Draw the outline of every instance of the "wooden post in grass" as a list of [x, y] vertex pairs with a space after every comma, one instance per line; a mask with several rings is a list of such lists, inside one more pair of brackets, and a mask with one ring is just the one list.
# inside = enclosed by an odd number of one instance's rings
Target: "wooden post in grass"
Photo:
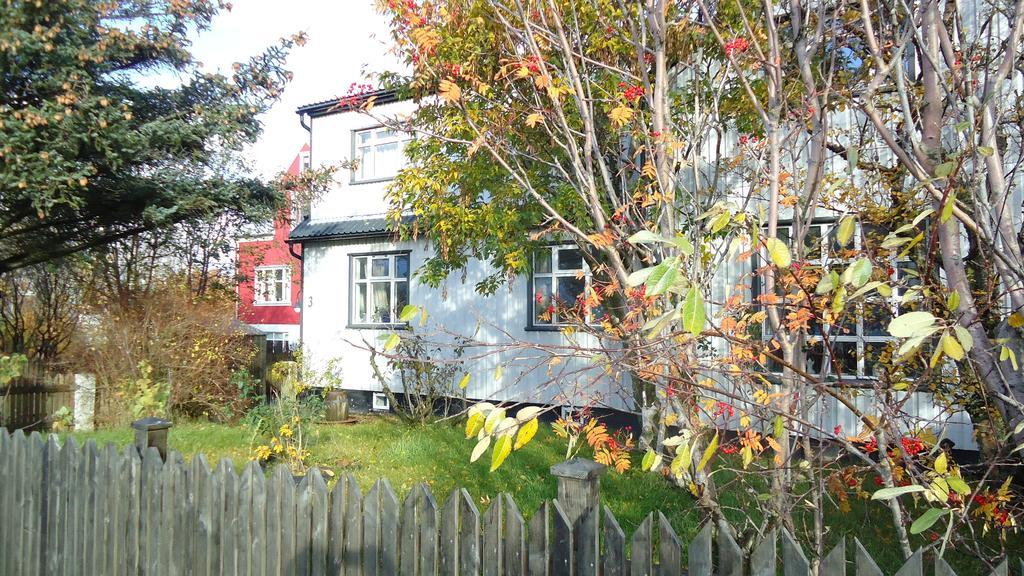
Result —
[[600, 476], [607, 467], [591, 460], [579, 458], [574, 458], [552, 466], [549, 472], [558, 479], [558, 501], [566, 514], [571, 525], [575, 525], [581, 516], [592, 510], [596, 512], [600, 506]]
[[169, 428], [173, 425], [170, 421], [155, 417], [147, 417], [134, 421], [131, 425], [135, 432], [135, 445], [141, 455], [145, 454], [148, 447], [156, 447], [162, 460], [166, 461], [167, 456], [168, 438]]

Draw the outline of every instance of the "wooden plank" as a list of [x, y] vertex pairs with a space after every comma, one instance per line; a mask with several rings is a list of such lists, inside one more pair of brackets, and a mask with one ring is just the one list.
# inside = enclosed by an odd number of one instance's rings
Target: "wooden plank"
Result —
[[[4, 573], [8, 572], [7, 564], [11, 555], [11, 541], [10, 532], [14, 526], [8, 519], [11, 513], [12, 506], [8, 501], [13, 499], [13, 495], [6, 488], [12, 485], [11, 479], [14, 467], [10, 460], [12, 452], [10, 445], [10, 438], [5, 427], [0, 429], [0, 487], [5, 488], [0, 491], [0, 568]], [[6, 413], [8, 406], [8, 402], [0, 402], [0, 421], [7, 422]]]
[[400, 545], [401, 549], [400, 572], [401, 576], [418, 576], [418, 563], [421, 553], [419, 545], [419, 533], [418, 502], [419, 494], [417, 486], [407, 494], [402, 504], [400, 523]]
[[328, 569], [332, 575], [344, 576], [344, 549], [345, 527], [344, 519], [347, 488], [347, 481], [345, 477], [339, 477], [331, 492], [330, 499], [330, 508], [328, 522], [329, 539], [328, 544]]
[[479, 574], [480, 564], [480, 515], [467, 490], [461, 489], [459, 493], [459, 576], [475, 576]]
[[1004, 558], [1004, 560], [995, 568], [991, 574], [991, 576], [1008, 576], [1008, 559]]
[[25, 462], [27, 447], [27, 443], [23, 430], [19, 429], [13, 433], [9, 447], [11, 456], [8, 462], [9, 469], [8, 476], [9, 483], [5, 487], [5, 492], [8, 496], [8, 509], [7, 517], [3, 521], [10, 523], [11, 532], [7, 537], [9, 542], [8, 559], [8, 574], [21, 575], [25, 569], [23, 552], [25, 536], [26, 512], [23, 506], [25, 486], [27, 478]]
[[193, 514], [194, 538], [192, 562], [192, 575], [197, 576], [211, 576], [215, 574], [212, 560], [214, 509], [212, 490], [212, 474], [205, 458], [201, 453], [193, 457], [190, 468], [190, 476], [191, 496], [193, 500]]
[[426, 484], [419, 484], [420, 497], [418, 505], [418, 515], [420, 526], [419, 540], [420, 544], [420, 572], [422, 576], [433, 576], [437, 574], [438, 566], [438, 538], [437, 527], [439, 508], [432, 493]]
[[731, 526], [723, 520], [719, 520], [718, 525], [718, 553], [719, 569], [718, 573], [722, 576], [742, 576], [743, 570], [743, 554], [742, 550], [736, 542], [734, 532]]
[[251, 468], [247, 466], [243, 471], [239, 479], [239, 485], [237, 497], [237, 522], [236, 557], [238, 574], [243, 575], [252, 574], [251, 559], [252, 554], [251, 543], [252, 508], [252, 489], [253, 477], [251, 473]]
[[682, 545], [677, 535], [671, 526], [667, 518], [659, 511], [659, 566], [658, 573], [662, 576], [679, 576], [682, 569]]
[[[59, 531], [63, 521], [62, 516], [64, 507], [62, 486], [63, 482], [63, 472], [60, 459], [60, 446], [54, 433], [47, 437], [46, 456], [46, 471], [44, 478], [46, 489], [46, 513], [42, 536], [41, 550], [43, 561], [43, 573], [50, 575], [55, 575], [59, 573], [58, 569], [60, 557], [56, 550], [61, 541], [62, 535]], [[4, 457], [3, 450], [4, 433], [0, 430], [0, 469], [2, 469]]]
[[840, 576], [845, 576], [846, 572], [845, 541], [845, 537], [841, 537], [839, 541], [836, 545], [826, 556], [819, 570], [819, 574], [824, 574]]
[[600, 542], [599, 521], [602, 510], [598, 507], [587, 507], [580, 516], [574, 528], [575, 563], [577, 575], [598, 575], [600, 568]]
[[27, 511], [26, 522], [26, 536], [25, 547], [22, 552], [26, 557], [26, 576], [39, 576], [41, 559], [39, 552], [42, 505], [43, 471], [44, 471], [43, 460], [44, 445], [41, 437], [38, 432], [32, 432], [28, 439], [28, 449], [26, 453], [26, 467], [24, 471], [27, 477], [24, 505]]
[[923, 554], [921, 549], [917, 549], [912, 555], [897, 572], [895, 576], [923, 576]]
[[237, 544], [236, 537], [238, 520], [237, 499], [239, 488], [239, 480], [236, 474], [231, 460], [225, 458], [220, 461], [215, 472], [219, 482], [219, 495], [218, 507], [220, 511], [221, 522], [219, 527], [220, 537], [219, 547], [220, 553], [220, 574], [224, 576], [234, 576], [238, 575], [236, 562]]
[[946, 561], [942, 558], [936, 555], [934, 565], [934, 570], [935, 576], [957, 576], [956, 574]]
[[856, 576], [882, 576], [883, 574], [877, 565], [857, 538], [853, 539], [855, 543]]
[[76, 522], [78, 533], [76, 540], [76, 549], [80, 555], [81, 571], [86, 574], [97, 574], [95, 552], [95, 536], [98, 516], [97, 509], [97, 495], [100, 489], [98, 479], [99, 452], [95, 440], [88, 440], [84, 446], [85, 467], [81, 477], [81, 489], [85, 489], [82, 498], [83, 511], [80, 519]]
[[176, 519], [179, 507], [184, 504], [179, 504], [176, 494], [184, 488], [176, 486], [176, 469], [182, 465], [181, 458], [177, 453], [170, 452], [161, 472], [161, 523], [158, 528], [158, 535], [159, 539], [158, 552], [160, 560], [160, 575], [165, 576], [176, 576], [180, 574], [181, 564], [180, 555], [183, 550], [176, 549], [176, 540], [181, 536], [175, 529]]
[[[251, 476], [252, 499], [251, 540], [249, 547], [251, 554], [251, 575], [256, 576], [265, 576], [267, 572], [267, 511], [266, 478], [262, 468], [257, 462], [250, 462], [247, 471]], [[326, 502], [323, 507], [326, 511]]]
[[140, 573], [142, 566], [140, 559], [141, 537], [142, 487], [141, 482], [142, 464], [140, 455], [134, 446], [129, 445], [125, 449], [125, 460], [128, 479], [127, 480], [126, 490], [128, 498], [125, 531], [125, 573], [132, 575]]
[[482, 572], [483, 576], [503, 576], [503, 557], [501, 552], [503, 509], [501, 497], [491, 500], [490, 505], [483, 515], [482, 525], [483, 535], [483, 543], [481, 551]]
[[381, 565], [381, 573], [391, 576], [398, 573], [399, 559], [398, 502], [397, 498], [388, 479], [383, 479], [379, 482], [381, 486], [380, 495], [380, 523], [381, 545], [380, 551]]
[[310, 575], [315, 576], [327, 576], [328, 572], [327, 556], [328, 544], [328, 517], [329, 507], [327, 486], [321, 471], [315, 468], [306, 476], [310, 477], [310, 487], [312, 495], [311, 542], [310, 560], [311, 564]]
[[295, 543], [296, 549], [295, 562], [291, 572], [297, 576], [308, 576], [310, 572], [311, 550], [312, 542], [311, 538], [312, 498], [312, 488], [310, 482], [310, 474], [308, 473], [302, 477], [296, 490], [295, 513]]
[[526, 576], [527, 572], [526, 529], [526, 523], [511, 494], [504, 494], [505, 507], [505, 514], [504, 560], [503, 560], [507, 576]]
[[626, 563], [625, 534], [610, 508], [604, 506], [604, 551], [602, 561], [604, 576], [625, 576], [627, 572]]
[[297, 491], [294, 479], [289, 469], [283, 465], [278, 465], [275, 469], [274, 473], [279, 484], [281, 519], [280, 523], [281, 531], [280, 553], [281, 557], [281, 574], [288, 575], [296, 574], [294, 563], [297, 555], [296, 520], [295, 514], [297, 497]]
[[145, 573], [149, 575], [160, 575], [160, 561], [159, 552], [162, 498], [162, 491], [161, 474], [163, 467], [163, 463], [158, 451], [155, 447], [149, 447], [143, 455], [142, 471], [142, 495], [141, 518], [145, 526], [140, 537], [143, 550], [140, 554]]
[[785, 576], [810, 576], [810, 567], [805, 555], [799, 544], [792, 537], [788, 530], [782, 529], [782, 557]]
[[688, 550], [688, 572], [689, 576], [711, 576], [712, 572], [712, 524], [709, 520], [703, 527], [689, 545]]
[[460, 496], [458, 490], [453, 490], [446, 502], [442, 511], [439, 546], [439, 576], [458, 576], [459, 541], [458, 536], [459, 531], [458, 527], [459, 503]]
[[551, 532], [551, 576], [572, 576], [575, 553], [573, 539], [572, 524], [557, 500], [552, 500]]
[[750, 567], [752, 576], [775, 576], [777, 564], [777, 531], [771, 530], [756, 546], [751, 555]]
[[529, 525], [528, 555], [529, 571], [532, 576], [548, 576], [551, 570], [550, 543], [550, 510], [548, 502], [544, 502], [530, 520]]
[[380, 573], [381, 533], [381, 511], [380, 501], [381, 483], [379, 479], [363, 499], [363, 575], [368, 576], [376, 576]]
[[345, 556], [344, 561], [345, 567], [344, 576], [361, 576], [363, 542], [362, 537], [362, 494], [354, 477], [350, 474], [347, 480], [348, 491], [346, 499], [345, 524]]
[[652, 525], [652, 515], [648, 514], [639, 526], [632, 536], [630, 548], [631, 553], [630, 564], [630, 572], [631, 576], [648, 576], [653, 574]]
[[109, 540], [107, 536], [107, 526], [109, 522], [109, 509], [108, 496], [111, 479], [110, 465], [105, 450], [97, 455], [96, 473], [94, 499], [91, 516], [90, 531], [88, 537], [87, 547], [91, 549], [92, 557], [91, 569], [97, 574], [106, 574], [106, 547]]
[[282, 489], [281, 485], [282, 481], [278, 474], [280, 467], [271, 473], [267, 483], [266, 506], [267, 545], [266, 560], [266, 570], [268, 575], [277, 576], [283, 574], [282, 566], [283, 558], [281, 549], [282, 545], [282, 535], [284, 530], [282, 526]]
[[108, 504], [110, 508], [111, 525], [108, 531], [109, 545], [106, 566], [109, 574], [113, 576], [127, 576], [125, 540], [127, 531], [129, 479], [129, 463], [121, 454], [113, 443], [106, 445], [107, 457], [111, 464], [112, 483], [108, 495]]

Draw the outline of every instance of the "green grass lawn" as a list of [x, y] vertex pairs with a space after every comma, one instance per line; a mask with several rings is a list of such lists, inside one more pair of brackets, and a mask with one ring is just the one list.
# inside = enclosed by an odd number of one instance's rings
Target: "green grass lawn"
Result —
[[[310, 447], [312, 465], [341, 474], [352, 474], [365, 492], [378, 478], [388, 477], [400, 499], [416, 484], [425, 481], [441, 504], [455, 487], [466, 488], [483, 512], [491, 498], [503, 491], [512, 494], [525, 517], [529, 518], [544, 500], [556, 498], [556, 482], [548, 470], [564, 458], [565, 443], [544, 426], [530, 445], [512, 454], [498, 471], [489, 473], [489, 454], [476, 463], [468, 462], [474, 442], [465, 439], [461, 427], [444, 423], [412, 427], [391, 418], [367, 417], [354, 424], [324, 424], [317, 427], [318, 438]], [[660, 510], [667, 517], [684, 543], [695, 536], [703, 520], [692, 496], [660, 477], [634, 469], [622, 475], [609, 471], [602, 478], [602, 499], [615, 515], [628, 536], [650, 512]], [[879, 502], [853, 500], [850, 513], [840, 513], [833, 504], [826, 507], [827, 539], [832, 544], [842, 537], [857, 536], [887, 573], [899, 567], [899, 555], [887, 509]], [[169, 445], [188, 460], [202, 452], [213, 468], [221, 458], [230, 459], [239, 471], [248, 463], [255, 442], [250, 429], [241, 425], [232, 426], [197, 422], [176, 424], [170, 431]], [[758, 494], [768, 492], [763, 486], [733, 484], [718, 497], [731, 520], [738, 520], [756, 506], [751, 505]], [[132, 441], [132, 430], [125, 428], [73, 434], [80, 443], [92, 438], [100, 445], [110, 442], [123, 446]], [[961, 576], [980, 572], [974, 563], [964, 554], [949, 554]]]

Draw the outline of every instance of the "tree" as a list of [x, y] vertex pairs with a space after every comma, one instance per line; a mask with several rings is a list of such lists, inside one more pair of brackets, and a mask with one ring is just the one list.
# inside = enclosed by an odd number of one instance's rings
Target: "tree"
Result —
[[[217, 11], [230, 5], [204, 0], [144, 0], [114, 3], [91, 0], [64, 0], [55, 2], [6, 1], [0, 11], [0, 143], [0, 274], [105, 244], [187, 219], [217, 214], [221, 209], [273, 204], [277, 198], [269, 187], [245, 175], [239, 152], [260, 134], [259, 116], [276, 100], [290, 74], [282, 68], [288, 49], [305, 41], [299, 34], [236, 66], [231, 77], [203, 72], [189, 51], [188, 34], [206, 30]], [[174, 87], [154, 87], [146, 77], [162, 73], [177, 79]]]
[[[408, 151], [410, 163], [390, 188], [396, 214], [410, 210], [418, 218], [403, 228], [408, 235], [426, 233], [438, 249], [420, 276], [437, 282], [475, 257], [489, 260], [498, 272], [478, 288], [492, 291], [506, 275], [527, 272], [537, 243], [552, 238], [577, 244], [594, 269], [595, 289], [577, 305], [609, 312], [599, 330], [578, 319], [574, 327], [620, 343], [622, 352], [607, 363], [631, 375], [648, 424], [646, 468], [664, 465], [715, 514], [719, 513], [707, 466], [721, 442], [717, 427], [738, 427], [742, 470], [757, 469], [756, 457], [770, 453], [769, 522], [791, 527], [803, 504], [812, 510], [817, 556], [824, 555], [822, 512], [841, 462], [816, 448], [811, 437], [837, 444], [888, 489], [911, 482], [923, 491], [940, 481], [961, 487], [933, 440], [923, 468], [919, 433], [902, 416], [907, 391], [933, 391], [957, 410], [977, 402], [976, 423], [991, 426], [1004, 448], [986, 463], [993, 468], [1023, 437], [1021, 402], [1021, 215], [1010, 195], [1020, 162], [1021, 3], [972, 4], [959, 10], [935, 2], [835, 4], [820, 2], [675, 2], [463, 0], [452, 2], [381, 2], [412, 75], [384, 77], [421, 99], [418, 111], [405, 127], [417, 134]], [[872, 415], [856, 407], [854, 392], [832, 380], [847, 371], [834, 338], [878, 307], [881, 325], [898, 340], [880, 350], [879, 376], [869, 382], [881, 412]], [[858, 418], [861, 432], [824, 429], [812, 415], [822, 398], [832, 399]], [[967, 522], [970, 503], [935, 493], [928, 496], [942, 517]], [[908, 505], [887, 497], [902, 551], [911, 554]], [[836, 220], [827, 238], [813, 239], [822, 215]], [[480, 445], [509, 430], [482, 427]], [[604, 346], [577, 351], [592, 358], [610, 354]], [[493, 406], [474, 412], [475, 421], [504, 409]], [[828, 361], [812, 369], [812, 350]], [[981, 386], [951, 391], [962, 380]], [[975, 257], [963, 257], [962, 238]]]

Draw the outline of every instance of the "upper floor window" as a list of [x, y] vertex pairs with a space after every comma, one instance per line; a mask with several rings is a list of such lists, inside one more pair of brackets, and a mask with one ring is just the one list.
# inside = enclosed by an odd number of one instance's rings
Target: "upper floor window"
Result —
[[259, 305], [291, 305], [291, 268], [287, 266], [262, 266], [255, 269], [255, 285], [254, 304]]
[[[806, 341], [807, 372], [814, 374], [841, 375], [845, 378], [873, 378], [881, 375], [879, 359], [892, 338], [887, 331], [889, 321], [906, 310], [901, 311], [902, 290], [919, 284], [916, 265], [908, 259], [897, 257], [888, 250], [880, 247], [884, 234], [870, 227], [858, 225], [852, 240], [845, 248], [836, 239], [838, 228], [832, 221], [810, 225], [804, 239], [803, 252], [806, 263], [826, 270], [835, 269], [840, 272], [865, 253], [876, 261], [889, 260], [889, 266], [884, 279], [879, 276], [874, 279], [885, 280], [892, 289], [891, 294], [885, 297], [874, 291], [857, 302], [848, 304], [845, 311], [833, 325], [813, 321], [809, 323]], [[791, 227], [779, 225], [778, 238], [792, 247]], [[781, 366], [771, 366], [772, 371], [781, 371]], [[770, 337], [766, 321], [765, 337]], [[830, 346], [824, 345], [826, 336]]]
[[591, 272], [579, 248], [571, 246], [548, 246], [539, 251], [534, 259], [533, 274], [531, 279], [530, 323], [531, 327], [560, 326], [581, 322], [589, 323], [601, 315], [599, 311], [591, 310], [586, 301], [586, 296], [591, 283]]
[[409, 252], [352, 255], [351, 291], [352, 297], [350, 312], [351, 324], [359, 326], [380, 326], [400, 323], [398, 317], [402, 310], [409, 302], [410, 257]]
[[353, 156], [356, 162], [353, 173], [353, 182], [363, 182], [383, 180], [393, 178], [402, 166], [404, 159], [404, 148], [409, 138], [407, 134], [387, 127], [377, 127], [355, 131], [353, 135], [354, 145]]

